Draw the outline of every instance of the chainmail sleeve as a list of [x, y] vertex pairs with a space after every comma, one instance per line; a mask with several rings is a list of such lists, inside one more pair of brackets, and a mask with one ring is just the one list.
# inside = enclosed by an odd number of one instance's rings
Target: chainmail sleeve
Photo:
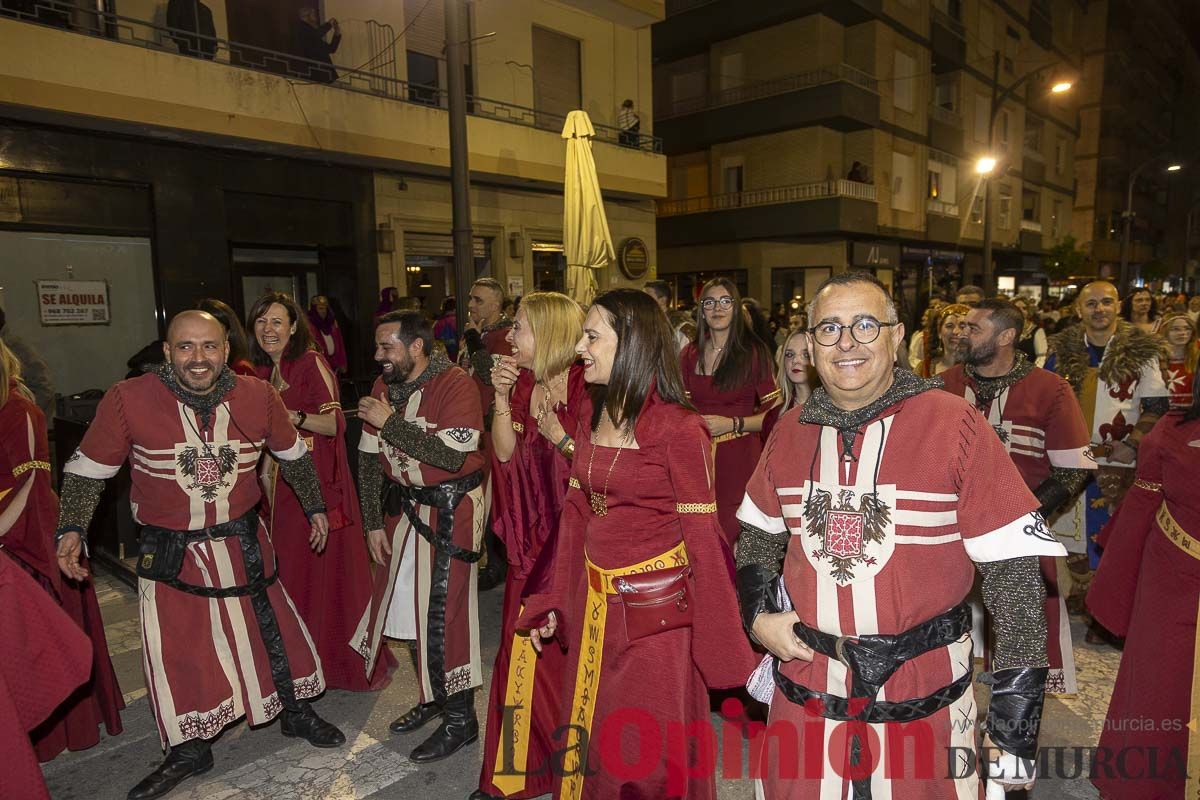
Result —
[[359, 500], [364, 532], [384, 529], [382, 510], [382, 494], [384, 478], [383, 469], [378, 454], [359, 450], [358, 455]]
[[470, 362], [474, 376], [488, 386], [492, 386], [491, 373], [494, 364], [491, 353], [487, 350], [480, 331], [468, 330], [465, 336]]
[[280, 471], [285, 479], [296, 495], [307, 517], [311, 519], [314, 514], [325, 513], [326, 509], [314, 463], [310, 452], [307, 452], [299, 458], [291, 460], [279, 460]]
[[59, 508], [59, 517], [55, 535], [56, 545], [65, 533], [72, 531], [79, 533], [82, 540], [86, 541], [87, 530], [104, 490], [105, 480], [88, 477], [65, 471], [60, 489]]
[[412, 422], [404, 419], [401, 414], [392, 414], [380, 430], [380, 434], [386, 441], [422, 463], [453, 473], [460, 472], [469, 453], [449, 447], [436, 433], [427, 433]]
[[1043, 516], [1050, 516], [1078, 494], [1093, 474], [1093, 470], [1079, 468], [1051, 467], [1051, 473], [1039, 486], [1034, 489], [1034, 493], [1040, 504], [1039, 511]]
[[735, 552], [735, 568], [739, 570], [746, 566], [754, 565], [761, 566], [773, 578], [779, 576], [789, 540], [787, 533], [773, 534], [744, 522], [740, 522], [740, 533]]

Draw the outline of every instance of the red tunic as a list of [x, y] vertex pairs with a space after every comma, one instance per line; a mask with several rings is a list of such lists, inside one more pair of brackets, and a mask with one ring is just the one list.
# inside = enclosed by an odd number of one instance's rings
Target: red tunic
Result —
[[[578, 729], [590, 730], [586, 752], [594, 773], [580, 776], [576, 758], [556, 789], [556, 798], [668, 797], [715, 798], [715, 769], [686, 770], [697, 758], [684, 731], [711, 731], [707, 690], [741, 685], [753, 666], [754, 657], [741, 628], [733, 582], [731, 557], [716, 516], [710, 436], [701, 415], [665, 402], [652, 392], [635, 427], [638, 449], [593, 447], [588, 424], [579, 428], [571, 480], [559, 529], [553, 582], [546, 592], [528, 597], [518, 627], [526, 629], [540, 623], [554, 609], [560, 621], [558, 637], [570, 650], [565, 678], [570, 704], [560, 709], [560, 721], [577, 726], [556, 748], [579, 754]], [[611, 576], [671, 566], [683, 558], [693, 569], [694, 624], [630, 642], [625, 634], [621, 607], [611, 587]], [[608, 514], [598, 517], [591, 509], [587, 491], [605, 492]], [[621, 763], [642, 765], [641, 770], [622, 769]], [[594, 485], [587, 473], [594, 459]]]
[[1170, 395], [1170, 408], [1185, 409], [1191, 406], [1194, 372], [1187, 369], [1187, 358], [1182, 359], [1171, 359], [1168, 363], [1166, 384]]
[[[1078, 402], [1065, 378], [1035, 366], [1028, 374], [981, 409], [998, 435], [1028, 487], [1033, 491], [1050, 475], [1052, 467], [1095, 470], [1096, 464], [1087, 452], [1090, 448], [1090, 433]], [[1070, 626], [1064, 598], [1059, 591], [1056, 558], [1044, 556], [1040, 560], [1047, 591], [1045, 606], [1048, 630], [1048, 656], [1050, 671], [1047, 681], [1047, 693], [1075, 693], [1076, 686]], [[946, 390], [976, 404], [975, 383], [961, 364], [942, 373]]]
[[[385, 686], [396, 661], [389, 651], [380, 657], [369, 680], [363, 673], [361, 656], [347, 644], [370, 601], [370, 565], [361, 523], [360, 511], [344, 439], [345, 419], [340, 405], [337, 380], [321, 355], [310, 350], [294, 360], [280, 360], [280, 373], [283, 383], [280, 394], [287, 409], [312, 414], [335, 414], [338, 432], [332, 437], [300, 431], [312, 454], [326, 506], [330, 530], [326, 548], [321, 554], [313, 551], [309, 542], [310, 524], [295, 493], [279, 475], [274, 461], [266, 461], [264, 512], [279, 561], [280, 576], [317, 647], [328, 687], [356, 691], [376, 690]], [[259, 376], [269, 380], [273, 367], [258, 367]]]
[[[383, 636], [416, 640], [421, 703], [434, 701], [432, 679], [445, 683], [448, 695], [482, 685], [477, 602], [477, 565], [443, 555], [416, 532], [405, 514], [384, 516], [384, 527], [393, 549], [386, 563], [374, 571], [372, 600], [350, 641], [364, 659], [367, 672], [371, 671]], [[454, 474], [420, 461], [387, 442], [374, 426], [365, 423], [358, 450], [378, 455], [387, 480], [410, 486], [432, 486], [482, 470], [485, 456], [479, 451], [483, 422], [477, 394], [469, 377], [459, 367], [450, 366], [420, 385], [396, 413], [439, 438], [444, 444], [467, 454], [461, 468]], [[456, 547], [477, 552], [481, 549], [485, 515], [482, 485], [464, 495], [455, 511], [451, 536]], [[437, 531], [439, 512], [437, 508], [418, 503], [414, 505], [421, 521]], [[443, 675], [431, 675], [428, 654], [431, 642], [443, 649]], [[445, 578], [445, 606], [431, 608], [431, 582]], [[388, 390], [382, 379], [377, 379], [370, 395], [389, 403]], [[444, 614], [444, 634], [429, 624]], [[435, 637], [445, 637], [439, 645]]]
[[117, 735], [123, 730], [119, 712], [126, 706], [112, 666], [94, 586], [90, 581], [81, 583], [65, 579], [57, 566], [53, 536], [58, 514], [58, 500], [51, 486], [47, 438], [43, 413], [35, 404], [16, 391], [12, 383], [8, 401], [0, 409], [0, 542], [4, 551], [39, 583], [92, 641], [94, 669], [86, 685], [52, 713], [50, 721], [39, 726], [34, 741], [39, 760], [46, 762], [65, 750], [82, 750], [99, 743], [99, 726], [103, 723], [109, 735]]
[[[555, 748], [551, 738], [564, 703], [562, 679], [567, 659], [559, 648], [546, 648], [539, 659], [525, 636], [514, 635], [524, 595], [543, 588], [553, 569], [555, 533], [561, 513], [572, 465], [538, 429], [537, 419], [528, 412], [535, 381], [532, 372], [523, 369], [511, 397], [512, 423], [518, 442], [508, 463], [493, 457], [493, 523], [497, 536], [505, 543], [508, 561], [500, 643], [492, 678], [480, 788], [485, 793], [510, 797], [535, 797], [552, 791], [553, 775], [548, 766]], [[567, 386], [567, 404], [554, 409], [559, 423], [573, 440], [578, 436], [578, 427], [588, 425], [591, 407], [581, 365], [571, 366]], [[526, 709], [528, 713], [514, 712], [508, 722], [508, 739], [513, 741], [511, 769], [507, 769], [501, 736], [505, 707]]]
[[[130, 499], [135, 522], [176, 530], [196, 530], [237, 519], [258, 508], [262, 492], [255, 470], [265, 447], [280, 459], [295, 459], [307, 452], [274, 388], [257, 378], [239, 377], [206, 422], [192, 409], [184, 405], [154, 373], [117, 383], [107, 391], [82, 442], [65, 467], [65, 472], [102, 480], [113, 477], [127, 457], [132, 466]], [[216, 600], [185, 593], [159, 582], [139, 580], [143, 664], [148, 692], [163, 744], [177, 745], [192, 738], [213, 739], [229, 724], [246, 715], [251, 725], [269, 723], [282, 709], [249, 595]], [[312, 698], [324, 692], [325, 683], [314, 646], [281, 581], [274, 582], [266, 591], [279, 626], [298, 700]], [[238, 536], [190, 542], [179, 577], [183, 583], [216, 588], [247, 585], [248, 577]], [[260, 519], [257, 536], [267, 575], [274, 574], [275, 557], [271, 541]]]
[[76, 688], [87, 682], [92, 662], [93, 646], [78, 626], [33, 579], [0, 554], [0, 640], [10, 644], [0, 649], [0, 751], [4, 757], [4, 767], [0, 772], [0, 797], [24, 800], [48, 800], [49, 796], [31, 744], [30, 733], [45, 721]]
[[[960, 604], [973, 586], [975, 563], [1064, 553], [1060, 545], [1031, 534], [1042, 522], [1032, 514], [1038, 505], [991, 428], [977, 411], [944, 391], [926, 391], [896, 403], [865, 424], [855, 438], [851, 460], [843, 460], [841, 435], [835, 428], [799, 422], [800, 408], [783, 413], [750, 483], [738, 518], [766, 532], [791, 534], [782, 578], [795, 611], [802, 622], [834, 636], [901, 633]], [[955, 780], [947, 777], [947, 753], [974, 750], [974, 694], [969, 690], [954, 703], [919, 721], [929, 736], [914, 753], [912, 736], [898, 735], [897, 723], [871, 724], [861, 764], [868, 765], [873, 796], [910, 800], [951, 800], [982, 795], [977, 773]], [[849, 789], [849, 769], [843, 758], [849, 747], [851, 726], [831, 721], [791, 702], [775, 688], [768, 722], [789, 729], [787, 749], [766, 748], [759, 764], [767, 799], [842, 798]], [[972, 668], [970, 633], [952, 644], [906, 661], [885, 684], [878, 698], [889, 701], [924, 697], [958, 679]], [[811, 663], [797, 660], [782, 664], [783, 675], [813, 690], [848, 697], [849, 671], [842, 662], [817, 653]], [[873, 493], [889, 512], [881, 516], [861, 501]], [[909, 760], [903, 768], [888, 763], [894, 757], [902, 758], [907, 747]]]
[[1196, 763], [1200, 753], [1200, 733], [1195, 730], [1196, 709], [1200, 706], [1200, 639], [1196, 636], [1200, 604], [1200, 420], [1185, 421], [1179, 413], [1166, 414], [1140, 443], [1136, 481], [1101, 535], [1106, 550], [1087, 596], [1087, 606], [1101, 625], [1127, 639], [1098, 747], [1126, 761], [1124, 776], [1092, 772], [1092, 782], [1111, 800], [1200, 797], [1200, 774]]
[[[713, 376], [698, 374], [697, 367], [701, 352], [695, 343], [689, 343], [680, 354], [684, 383], [692, 404], [701, 414], [731, 417], [753, 416], [762, 411], [778, 397], [772, 367], [766, 363], [756, 363], [750, 382], [734, 390], [720, 390], [715, 387]], [[739, 530], [736, 514], [745, 492], [746, 485], [758, 461], [762, 448], [762, 438], [752, 433], [739, 436], [729, 433], [716, 438], [715, 462], [717, 480], [716, 499], [721, 527], [731, 548], [737, 539]]]

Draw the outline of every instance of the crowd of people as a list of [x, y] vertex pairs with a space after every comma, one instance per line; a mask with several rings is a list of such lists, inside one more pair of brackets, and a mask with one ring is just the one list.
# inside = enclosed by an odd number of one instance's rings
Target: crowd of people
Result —
[[[1120, 724], [1131, 717], [1191, 718], [1198, 649], [1161, 644], [1195, 636], [1200, 584], [1200, 511], [1193, 488], [1200, 473], [1200, 384], [1196, 384], [1198, 298], [1158, 297], [1095, 280], [1059, 308], [962, 286], [952, 302], [934, 301], [910, 336], [887, 289], [865, 272], [830, 277], [806, 303], [767, 312], [724, 277], [707, 281], [690, 311], [676, 310], [666, 283], [602, 292], [586, 310], [561, 293], [539, 291], [510, 302], [499, 281], [482, 277], [467, 292], [468, 323], [458, 331], [451, 298], [433, 321], [385, 289], [373, 321], [377, 380], [350, 410], [339, 390], [351, 358], [327, 297], [313, 297], [307, 310], [285, 293], [263, 295], [242, 321], [224, 301], [208, 298], [172, 318], [161, 353], [108, 390], [54, 493], [43, 416], [22, 377], [22, 361], [0, 342], [0, 627], [20, 637], [35, 613], [42, 630], [20, 658], [0, 658], [0, 734], [14, 755], [0, 795], [45, 797], [37, 762], [121, 732], [120, 700], [91, 579], [86, 536], [106, 481], [131, 464], [131, 501], [141, 534], [137, 563], [145, 676], [165, 761], [129, 791], [130, 800], [157, 798], [215, 765], [211, 741], [240, 718], [328, 748], [347, 740], [313, 705], [327, 689], [375, 692], [397, 679], [418, 686], [418, 702], [388, 726], [399, 737], [436, 724], [409, 753], [416, 764], [443, 760], [481, 738], [473, 693], [484, 686], [478, 592], [503, 584], [500, 641], [487, 698], [478, 799], [511, 798], [716, 797], [716, 742], [709, 702], [750, 744], [750, 770], [762, 798], [846, 797], [990, 798], [1031, 786], [1044, 694], [1076, 692], [1069, 615], [1085, 615], [1091, 641], [1125, 648], [1100, 748], [1192, 753], [1191, 729]], [[1105, 798], [1184, 797], [1186, 770], [1136, 782], [1094, 776]], [[977, 742], [973, 655], [983, 655], [990, 699]], [[353, 466], [347, 444], [348, 416], [362, 423]], [[392, 652], [395, 641], [410, 641], [412, 669]], [[912, 723], [923, 726], [916, 753], [907, 748]]]

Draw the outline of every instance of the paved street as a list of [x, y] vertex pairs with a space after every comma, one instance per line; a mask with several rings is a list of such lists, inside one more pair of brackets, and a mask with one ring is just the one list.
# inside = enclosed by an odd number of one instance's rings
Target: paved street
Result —
[[[325, 800], [419, 798], [464, 800], [476, 785], [481, 755], [477, 744], [438, 764], [418, 768], [406, 755], [421, 739], [422, 733], [393, 738], [386, 729], [389, 722], [415, 702], [415, 688], [406, 648], [397, 645], [400, 666], [389, 689], [375, 695], [331, 691], [317, 704], [321, 714], [341, 727], [350, 741], [346, 747], [323, 751], [281, 736], [277, 724], [255, 731], [240, 723], [225, 732], [215, 744], [216, 768], [203, 777], [186, 782], [169, 797], [173, 800], [271, 800], [278, 798]], [[43, 768], [54, 800], [120, 800], [134, 783], [158, 764], [162, 756], [145, 692], [138, 635], [135, 592], [109, 576], [98, 577], [98, 591], [116, 669], [129, 706], [124, 714], [125, 732], [87, 751], [64, 754]], [[1048, 699], [1042, 741], [1043, 746], [1089, 747], [1098, 737], [1119, 656], [1114, 650], [1082, 644], [1082, 629], [1076, 629], [1076, 656], [1081, 691], [1076, 697]], [[489, 676], [496, 649], [501, 590], [481, 594], [484, 662]], [[1090, 783], [1080, 779], [1069, 781], [1042, 781], [1030, 795], [1034, 800], [1098, 797]], [[748, 780], [721, 780], [718, 793], [721, 800], [751, 800], [754, 791]], [[477, 692], [477, 706], [482, 722], [485, 693]]]

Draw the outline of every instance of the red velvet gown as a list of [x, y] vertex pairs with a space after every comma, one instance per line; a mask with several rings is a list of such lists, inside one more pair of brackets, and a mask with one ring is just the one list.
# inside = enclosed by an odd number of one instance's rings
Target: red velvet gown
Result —
[[[716, 516], [710, 436], [701, 416], [651, 394], [636, 425], [638, 449], [591, 446], [589, 425], [580, 426], [571, 478], [559, 529], [553, 581], [546, 592], [529, 596], [517, 627], [524, 629], [540, 624], [553, 609], [560, 620], [557, 637], [569, 650], [561, 722], [574, 726], [555, 746], [566, 753], [564, 776], [555, 785], [555, 798], [715, 798], [715, 766], [704, 761], [717, 747], [709, 723], [708, 689], [740, 687], [756, 661], [741, 628], [734, 586], [732, 560]], [[614, 585], [617, 576], [672, 566], [686, 561], [692, 567], [693, 624], [629, 642]], [[607, 514], [598, 517], [589, 503], [588, 491], [606, 496]], [[581, 774], [579, 754], [587, 754], [587, 774]], [[581, 747], [580, 735], [587, 730], [587, 744]]]
[[[326, 550], [319, 554], [312, 551], [309, 541], [310, 524], [294, 492], [278, 474], [274, 461], [265, 461], [264, 513], [276, 551], [281, 579], [316, 644], [328, 688], [362, 691], [382, 689], [397, 661], [385, 647], [368, 680], [364, 674], [362, 658], [349, 644], [357, 623], [371, 602], [371, 575], [357, 496], [350, 470], [344, 437], [345, 421], [341, 409], [336, 378], [320, 354], [310, 350], [295, 360], [280, 360], [281, 394], [286, 409], [310, 414], [333, 413], [337, 416], [337, 436], [331, 437], [300, 431], [313, 456], [325, 501], [330, 528]], [[258, 367], [260, 377], [271, 380], [272, 367]]]
[[[17, 391], [15, 382], [10, 385], [9, 398], [0, 411], [0, 550], [32, 577], [91, 641], [94, 666], [87, 684], [59, 707], [32, 733], [38, 759], [46, 762], [66, 750], [83, 750], [99, 743], [99, 726], [103, 724], [110, 736], [123, 732], [119, 712], [126, 707], [110, 660], [103, 624], [93, 583], [67, 580], [58, 569], [53, 537], [58, 515], [58, 499], [51, 486], [46, 428], [42, 411]], [[86, 558], [81, 561], [90, 570]]]
[[76, 689], [87, 682], [92, 663], [92, 644], [76, 624], [33, 579], [4, 556], [0, 556], [0, 640], [16, 645], [0, 648], [0, 751], [4, 756], [4, 768], [0, 770], [0, 797], [24, 800], [48, 800], [49, 796], [29, 737]]
[[[552, 791], [553, 777], [548, 760], [555, 750], [551, 735], [559, 723], [560, 709], [565, 701], [562, 679], [566, 665], [565, 655], [557, 647], [547, 647], [539, 659], [525, 635], [516, 635], [516, 624], [525, 595], [545, 589], [553, 567], [555, 534], [562, 509], [572, 465], [538, 429], [536, 418], [528, 413], [535, 382], [533, 372], [523, 369], [511, 395], [512, 424], [517, 436], [517, 446], [507, 464], [493, 457], [493, 527], [506, 546], [508, 562], [500, 641], [491, 683], [480, 786], [485, 793], [512, 798], [533, 798]], [[588, 425], [591, 407], [581, 365], [571, 366], [567, 386], [567, 404], [554, 410], [567, 436], [577, 439], [578, 427]], [[512, 756], [501, 747], [501, 732], [506, 723]], [[505, 708], [514, 709], [505, 724]], [[505, 424], [502, 417], [493, 424]]]
[[[756, 365], [750, 382], [733, 391], [724, 391], [717, 388], [711, 375], [701, 375], [696, 372], [701, 352], [695, 343], [689, 343], [680, 354], [684, 382], [693, 405], [700, 413], [730, 417], [754, 416], [772, 403], [778, 396], [771, 367], [766, 362]], [[761, 454], [763, 439], [754, 432], [740, 435], [726, 434], [716, 438], [715, 462], [717, 477], [716, 501], [721, 528], [731, 548], [737, 539], [740, 528], [736, 518], [736, 513], [744, 495], [746, 486]]]
[[1099, 746], [1113, 757], [1124, 752], [1125, 775], [1141, 775], [1137, 780], [1093, 770], [1092, 781], [1109, 800], [1154, 800], [1200, 796], [1200, 734], [1193, 721], [1200, 706], [1200, 640], [1196, 626], [1200, 607], [1200, 424], [1200, 420], [1184, 421], [1181, 414], [1167, 414], [1140, 443], [1136, 481], [1099, 537], [1105, 553], [1087, 596], [1087, 608], [1106, 629], [1127, 638]]

